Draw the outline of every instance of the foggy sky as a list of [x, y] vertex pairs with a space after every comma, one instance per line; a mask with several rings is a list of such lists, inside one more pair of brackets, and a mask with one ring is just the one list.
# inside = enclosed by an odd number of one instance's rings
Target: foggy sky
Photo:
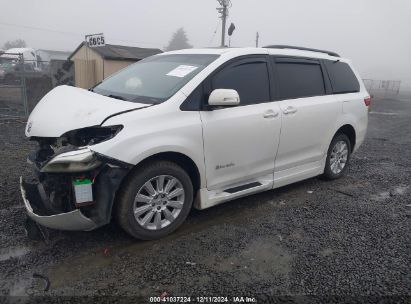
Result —
[[[231, 46], [255, 46], [255, 33], [260, 32], [260, 46], [271, 44], [290, 44], [332, 50], [352, 60], [363, 78], [386, 79], [401, 79], [411, 86], [411, 0], [232, 0], [228, 24], [234, 21], [236, 28], [231, 40]], [[107, 43], [159, 48], [166, 46], [173, 32], [180, 27], [184, 27], [191, 44], [195, 47], [217, 46], [220, 42], [221, 28], [216, 9], [219, 5], [216, 0], [73, 0], [69, 1], [55, 0], [0, 0], [0, 47], [8, 40], [22, 38], [32, 48], [72, 51], [80, 44], [86, 34], [104, 32]]]

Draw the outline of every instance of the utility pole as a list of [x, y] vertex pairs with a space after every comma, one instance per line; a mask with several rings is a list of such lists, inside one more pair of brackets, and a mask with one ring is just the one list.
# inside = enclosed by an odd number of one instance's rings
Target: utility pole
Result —
[[256, 47], [258, 47], [259, 43], [259, 34], [257, 31], [256, 36]]
[[228, 10], [229, 0], [217, 0], [220, 4], [223, 7], [217, 8], [217, 9], [220, 14], [221, 14], [222, 24], [222, 29], [221, 46], [224, 47], [225, 45], [225, 41], [226, 23], [226, 19], [228, 15]]

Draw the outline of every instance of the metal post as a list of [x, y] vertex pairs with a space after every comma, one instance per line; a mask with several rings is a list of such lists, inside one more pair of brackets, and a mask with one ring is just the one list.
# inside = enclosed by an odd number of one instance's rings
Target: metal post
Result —
[[223, 1], [222, 21], [222, 31], [221, 46], [225, 47], [225, 38], [226, 26], [227, 8], [226, 1]]
[[259, 41], [259, 34], [257, 31], [256, 36], [256, 46], [258, 49]]
[[85, 42], [84, 42], [86, 58], [85, 73], [85, 77], [87, 85], [88, 85], [89, 81], [89, 59], [88, 52], [89, 52], [88, 48], [88, 43], [87, 38], [91, 35], [85, 35]]
[[225, 41], [226, 23], [226, 19], [228, 15], [228, 6], [229, 0], [218, 0], [218, 1], [222, 6], [222, 8], [217, 8], [217, 9], [221, 14], [222, 24], [222, 28], [221, 45], [223, 47], [225, 47]]
[[28, 118], [29, 114], [27, 98], [26, 81], [25, 72], [24, 59], [23, 54], [19, 54], [19, 60], [21, 63], [21, 94], [23, 102], [25, 117]]
[[387, 88], [389, 84], [388, 81], [384, 81], [383, 83], [384, 93], [384, 99], [386, 99], [387, 95]]
[[369, 94], [372, 95], [373, 94], [372, 91], [374, 83], [374, 80], [371, 79], [370, 82], [369, 90]]

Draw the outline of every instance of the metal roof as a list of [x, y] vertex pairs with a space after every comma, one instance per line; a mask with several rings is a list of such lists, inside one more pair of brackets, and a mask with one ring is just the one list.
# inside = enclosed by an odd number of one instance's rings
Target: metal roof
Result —
[[[102, 58], [106, 59], [115, 60], [130, 60], [137, 61], [156, 54], [162, 53], [161, 49], [145, 48], [118, 45], [106, 44], [107, 45], [90, 48], [99, 54]], [[83, 41], [69, 57], [70, 60], [76, 52], [85, 44]]]

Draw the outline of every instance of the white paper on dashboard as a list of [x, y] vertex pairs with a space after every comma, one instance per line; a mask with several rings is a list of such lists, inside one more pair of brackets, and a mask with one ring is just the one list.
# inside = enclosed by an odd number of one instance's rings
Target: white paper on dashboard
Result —
[[184, 77], [190, 73], [198, 68], [199, 67], [187, 65], [180, 65], [165, 75], [170, 76], [171, 76], [183, 78]]

